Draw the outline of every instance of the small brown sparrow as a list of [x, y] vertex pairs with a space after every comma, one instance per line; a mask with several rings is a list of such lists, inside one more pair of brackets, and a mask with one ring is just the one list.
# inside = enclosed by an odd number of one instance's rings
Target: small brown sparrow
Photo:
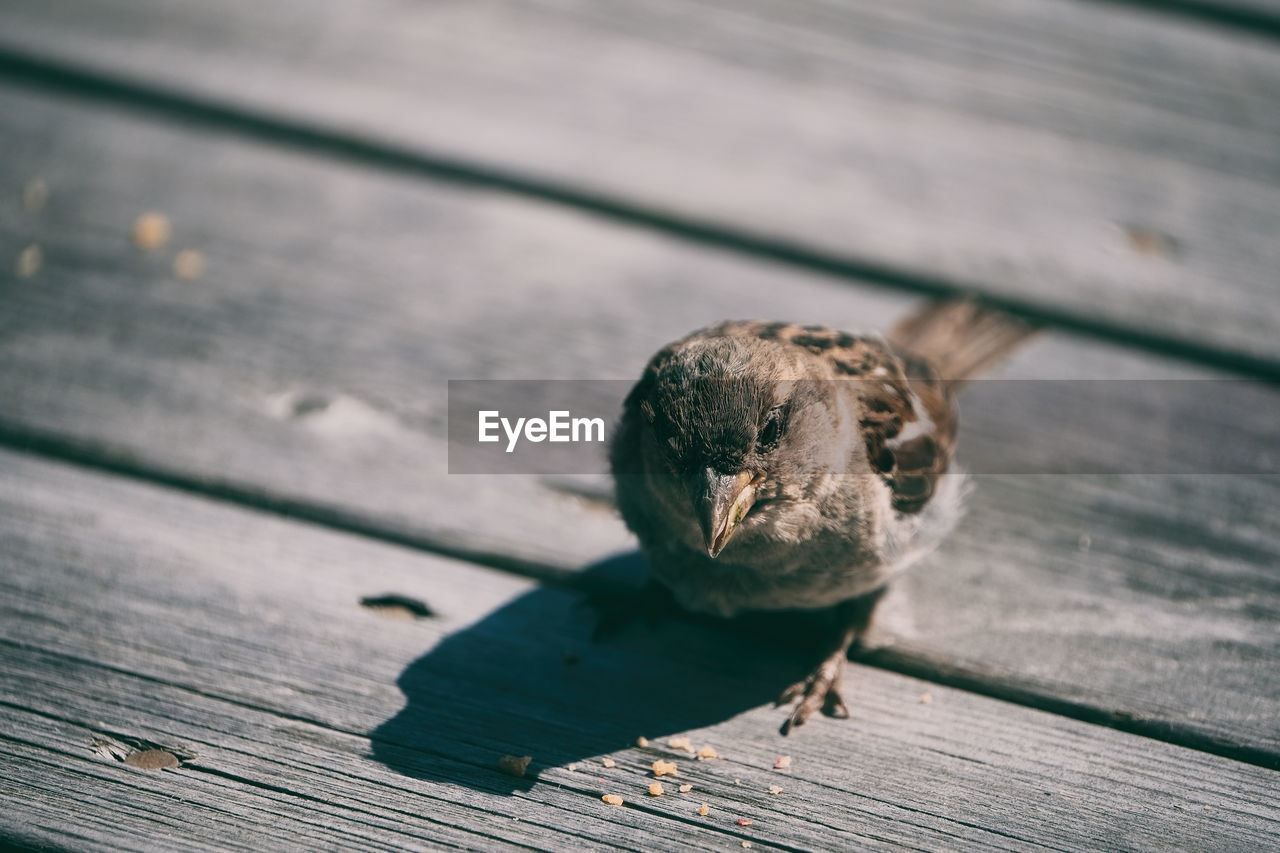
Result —
[[784, 724], [784, 734], [819, 710], [829, 716], [848, 716], [839, 688], [847, 652], [864, 634], [888, 580], [937, 546], [960, 516], [962, 475], [948, 475], [957, 435], [956, 385], [1007, 353], [1033, 331], [1028, 325], [1003, 313], [962, 301], [933, 303], [896, 326], [887, 338], [784, 323], [727, 322], [695, 332], [657, 352], [628, 396], [610, 454], [621, 516], [639, 539], [655, 577], [687, 610], [729, 617], [750, 611], [833, 609], [842, 626], [830, 652], [808, 678], [784, 690], [778, 704], [800, 700]]

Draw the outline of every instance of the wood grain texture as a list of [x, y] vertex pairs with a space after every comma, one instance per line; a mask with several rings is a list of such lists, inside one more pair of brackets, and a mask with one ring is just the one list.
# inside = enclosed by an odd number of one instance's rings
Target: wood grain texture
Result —
[[[6, 800], [0, 831], [82, 847], [147, 850], [269, 847], [349, 849], [724, 849], [749, 839], [761, 849], [954, 849], [958, 846], [1011, 850], [1264, 848], [1280, 833], [1271, 771], [857, 666], [857, 712], [849, 722], [818, 722], [786, 740], [775, 734], [777, 710], [758, 706], [777, 678], [805, 664], [777, 645], [677, 623], [592, 645], [589, 618], [569, 594], [491, 571], [0, 451], [0, 691], [0, 788]], [[125, 766], [92, 744], [142, 739], [186, 757], [176, 770], [144, 771]], [[417, 620], [386, 619], [356, 604], [366, 594], [389, 591], [423, 598], [440, 616]], [[655, 758], [674, 758], [693, 792], [645, 795]], [[701, 762], [665, 746], [674, 733], [717, 748], [723, 758]], [[533, 755], [529, 778], [517, 780], [495, 769], [502, 754]], [[623, 794], [623, 809], [599, 802], [605, 790]], [[779, 753], [793, 757], [789, 773], [771, 769]], [[642, 731], [653, 746], [633, 746]]]
[[[724, 316], [777, 317], [852, 329], [883, 328], [910, 303], [708, 253], [500, 196], [452, 191], [11, 93], [0, 95], [11, 150], [4, 166], [11, 187], [40, 174], [53, 190], [39, 215], [0, 209], [0, 252], [11, 257], [30, 241], [44, 246], [45, 268], [30, 279], [1, 279], [0, 380], [6, 441], [40, 440], [47, 451], [251, 503], [293, 511], [427, 549], [525, 561], [524, 567], [568, 573], [633, 546], [594, 480], [551, 483], [525, 476], [447, 476], [444, 455], [446, 378], [633, 377], [658, 345]], [[909, 577], [883, 622], [889, 639], [920, 666], [1075, 704], [1109, 720], [1137, 720], [1166, 737], [1198, 739], [1266, 761], [1280, 753], [1280, 675], [1265, 663], [1277, 653], [1276, 476], [1043, 476], [981, 477], [968, 517], [946, 548]], [[966, 406], [963, 399], [961, 458], [972, 447], [975, 462], [1008, 454], [1125, 460], [1151, 443], [1150, 427], [1064, 435], [1056, 412], [1033, 398]], [[1210, 373], [1048, 334], [1006, 365], [1002, 377], [1213, 378]], [[1226, 436], [1260, 460], [1274, 450], [1272, 419], [1226, 433], [1220, 411], [1174, 410], [1162, 415], [1187, 422], [1211, 446]], [[136, 252], [126, 239], [135, 214], [150, 208], [166, 211], [174, 224], [174, 246], [153, 255]], [[202, 279], [180, 282], [170, 272], [173, 250], [199, 247], [209, 260]], [[1277, 395], [1262, 387], [1256, 415]]]
[[639, 207], [814, 249], [896, 277], [959, 283], [1070, 315], [1271, 360], [1280, 358], [1274, 278], [1280, 250], [1270, 236], [1280, 229], [1280, 53], [1271, 41], [1143, 9], [1071, 0], [913, 0], [904, 3], [668, 2], [421, 3], [404, 0], [200, 4], [126, 0], [10, 0], [1, 42], [15, 49], [128, 76], [135, 81], [395, 144], [434, 157], [516, 171]]

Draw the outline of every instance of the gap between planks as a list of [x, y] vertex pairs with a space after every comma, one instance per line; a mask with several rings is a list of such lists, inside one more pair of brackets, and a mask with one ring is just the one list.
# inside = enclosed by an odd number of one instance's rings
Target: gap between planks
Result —
[[1280, 10], [1273, 7], [1249, 4], [1210, 2], [1199, 0], [1090, 0], [1099, 4], [1136, 8], [1182, 18], [1274, 39], [1280, 40]]
[[611, 195], [420, 148], [410, 148], [315, 123], [277, 118], [250, 108], [142, 82], [129, 77], [33, 56], [6, 48], [0, 49], [0, 76], [19, 86], [97, 101], [318, 156], [455, 185], [502, 192], [587, 213], [612, 222], [784, 266], [832, 277], [837, 280], [936, 298], [970, 297], [1035, 323], [1280, 385], [1280, 359], [1241, 352], [1179, 335], [1137, 328], [1123, 322], [992, 293], [978, 282], [960, 281], [885, 264], [865, 257], [836, 253], [786, 238], [757, 233]]

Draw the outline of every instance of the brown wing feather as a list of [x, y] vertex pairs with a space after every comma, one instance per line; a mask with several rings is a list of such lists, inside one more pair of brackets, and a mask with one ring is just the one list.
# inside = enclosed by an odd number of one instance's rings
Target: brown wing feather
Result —
[[871, 465], [892, 491], [894, 509], [907, 514], [921, 511], [933, 494], [940, 476], [947, 471], [954, 454], [958, 421], [952, 383], [941, 380], [928, 360], [897, 350], [877, 336], [856, 335], [823, 327], [752, 321], [730, 321], [698, 334], [745, 336], [774, 340], [805, 348], [827, 362], [836, 376], [862, 380], [859, 389], [863, 405], [859, 424]]

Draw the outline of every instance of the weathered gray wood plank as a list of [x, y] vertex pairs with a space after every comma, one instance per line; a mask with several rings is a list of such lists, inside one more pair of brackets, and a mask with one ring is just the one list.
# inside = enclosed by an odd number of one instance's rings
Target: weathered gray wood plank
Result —
[[436, 4], [389, 0], [359, 4], [236, 0], [218, 5], [129, 0], [10, 0], [1, 43], [20, 50], [126, 75], [141, 82], [367, 136], [434, 155], [519, 171], [635, 205], [781, 239], [898, 274], [963, 283], [1092, 322], [1123, 323], [1145, 332], [1280, 362], [1280, 307], [1274, 280], [1280, 249], [1270, 237], [1280, 229], [1280, 52], [1272, 41], [1136, 8], [1070, 0], [797, 4], [786, 2], [484, 2]]
[[[0, 209], [0, 253], [11, 257], [30, 240], [45, 246], [46, 267], [32, 278], [1, 280], [0, 383], [6, 440], [48, 439], [45, 449], [269, 506], [281, 505], [425, 547], [516, 559], [569, 572], [633, 545], [611, 511], [527, 477], [445, 475], [445, 379], [632, 376], [657, 346], [698, 325], [728, 316], [782, 317], [849, 328], [883, 327], [910, 303], [708, 253], [499, 196], [462, 193], [10, 93], [0, 96], [10, 147], [4, 167], [11, 187], [40, 174], [53, 190], [39, 215]], [[1148, 730], [1270, 756], [1280, 751], [1280, 675], [1265, 663], [1277, 654], [1277, 477], [981, 477], [968, 517], [944, 551], [909, 576], [885, 616], [886, 638], [920, 665], [1089, 707], [1106, 719], [1146, 721]], [[1148, 428], [1108, 429], [1103, 443], [1064, 433], [1052, 409], [991, 404], [965, 409], [966, 445], [982, 455], [1060, 453], [1124, 461], [1150, 443]], [[1046, 335], [1007, 366], [1005, 377], [1137, 378], [1214, 375], [1058, 335]], [[175, 224], [174, 248], [195, 245], [209, 257], [205, 277], [188, 283], [169, 274], [172, 251], [139, 255], [125, 239], [137, 211], [165, 209]], [[1163, 415], [1193, 420], [1209, 444], [1224, 440], [1262, 456], [1275, 446], [1266, 428], [1230, 433], [1214, 413], [1174, 411]]]
[[[589, 617], [567, 593], [492, 571], [0, 451], [0, 749], [6, 768], [0, 829], [81, 846], [144, 849], [301, 847], [368, 850], [452, 846], [474, 849], [723, 849], [747, 838], [763, 849], [953, 849], [959, 845], [1012, 850], [1262, 848], [1274, 843], [1280, 828], [1271, 771], [862, 667], [854, 667], [859, 710], [849, 722], [817, 722], [786, 740], [776, 733], [776, 709], [757, 706], [775, 678], [802, 663], [773, 645], [678, 623], [592, 646]], [[97, 739], [141, 739], [190, 758], [177, 770], [150, 772], [129, 768], [90, 746]], [[412, 621], [386, 619], [357, 605], [361, 596], [389, 591], [421, 597], [440, 615]], [[647, 797], [649, 763], [672, 756], [694, 791]], [[668, 734], [715, 746], [723, 758], [700, 763], [665, 746]], [[506, 752], [535, 756], [527, 781], [503, 776], [494, 764]], [[621, 792], [629, 806], [612, 809], [598, 800], [603, 791]], [[789, 773], [771, 769], [778, 754], [793, 756]], [[642, 731], [654, 746], [633, 746]]]

